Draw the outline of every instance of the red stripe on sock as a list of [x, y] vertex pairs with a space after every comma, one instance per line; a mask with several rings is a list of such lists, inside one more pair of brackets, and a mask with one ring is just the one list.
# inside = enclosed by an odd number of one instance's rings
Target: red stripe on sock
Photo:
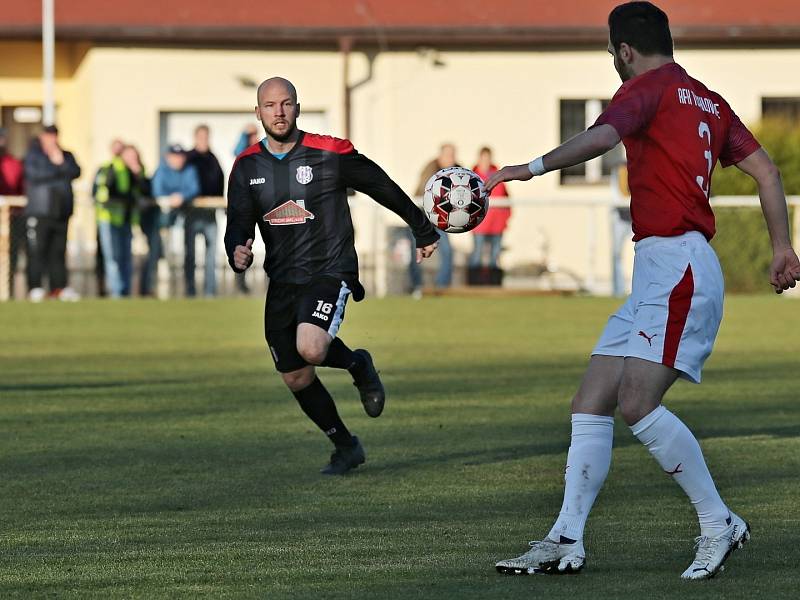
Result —
[[670, 367], [674, 367], [679, 345], [689, 313], [694, 289], [694, 283], [691, 265], [688, 265], [683, 277], [671, 292], [668, 307], [668, 315], [662, 360], [662, 364]]

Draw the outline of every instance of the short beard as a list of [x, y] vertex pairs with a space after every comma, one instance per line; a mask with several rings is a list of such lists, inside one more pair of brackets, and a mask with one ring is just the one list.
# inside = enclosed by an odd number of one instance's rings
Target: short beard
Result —
[[285, 134], [280, 135], [271, 130], [267, 124], [262, 121], [263, 126], [267, 135], [277, 142], [282, 143], [289, 141], [296, 131], [297, 130], [296, 123], [292, 123], [290, 127]]
[[632, 78], [632, 74], [629, 67], [619, 58], [614, 54], [614, 61], [615, 69], [620, 77], [623, 83], [627, 81]]

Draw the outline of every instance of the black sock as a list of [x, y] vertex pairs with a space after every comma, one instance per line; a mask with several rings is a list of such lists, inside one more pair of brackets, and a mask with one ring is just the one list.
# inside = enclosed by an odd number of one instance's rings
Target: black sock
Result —
[[350, 348], [348, 348], [338, 337], [333, 339], [329, 347], [327, 355], [321, 364], [321, 366], [343, 369], [352, 369], [358, 362], [356, 356]]
[[293, 393], [303, 411], [330, 439], [336, 446], [353, 446], [353, 438], [339, 416], [333, 399], [319, 379], [315, 377], [314, 381], [308, 387]]

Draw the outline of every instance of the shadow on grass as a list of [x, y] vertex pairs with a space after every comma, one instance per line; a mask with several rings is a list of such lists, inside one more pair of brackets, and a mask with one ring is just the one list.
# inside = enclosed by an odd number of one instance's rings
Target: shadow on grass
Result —
[[29, 392], [44, 391], [42, 392], [87, 389], [104, 389], [134, 387], [139, 387], [145, 385], [164, 385], [186, 383], [189, 379], [160, 379], [155, 381], [136, 380], [118, 381], [93, 382], [31, 383], [7, 384], [0, 384], [0, 392], [7, 392], [18, 391]]

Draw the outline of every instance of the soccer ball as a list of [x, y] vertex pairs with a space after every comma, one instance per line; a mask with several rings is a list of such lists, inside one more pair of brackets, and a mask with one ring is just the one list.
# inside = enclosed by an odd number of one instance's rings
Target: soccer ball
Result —
[[424, 212], [433, 225], [448, 233], [460, 233], [470, 231], [480, 224], [488, 211], [488, 197], [480, 177], [471, 170], [461, 167], [448, 167], [437, 172], [426, 182], [422, 204]]

